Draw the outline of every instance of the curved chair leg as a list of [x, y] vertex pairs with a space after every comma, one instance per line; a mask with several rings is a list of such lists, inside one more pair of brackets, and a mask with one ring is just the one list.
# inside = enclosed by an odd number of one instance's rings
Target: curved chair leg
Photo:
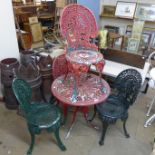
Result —
[[54, 132], [55, 134], [55, 136], [58, 143], [59, 148], [64, 151], [66, 150], [66, 148], [62, 142], [59, 135], [59, 129], [58, 129]]
[[131, 137], [130, 136], [127, 131], [126, 126], [126, 124], [127, 118], [126, 118], [122, 120], [123, 122], [123, 127], [124, 133], [126, 137], [127, 138]]
[[96, 111], [96, 106], [94, 104], [94, 112], [92, 118], [88, 119], [89, 122], [93, 121], [96, 115], [97, 109]]
[[31, 139], [31, 144], [28, 151], [27, 150], [27, 155], [32, 155], [32, 151], [34, 146], [35, 140], [35, 134], [31, 132], [30, 131]]
[[104, 143], [105, 135], [109, 124], [107, 122], [103, 122], [102, 125], [103, 126], [102, 133], [99, 143], [99, 145], [103, 145]]
[[63, 107], [63, 117], [62, 124], [63, 126], [66, 122], [68, 113], [68, 107], [69, 106], [65, 105]]

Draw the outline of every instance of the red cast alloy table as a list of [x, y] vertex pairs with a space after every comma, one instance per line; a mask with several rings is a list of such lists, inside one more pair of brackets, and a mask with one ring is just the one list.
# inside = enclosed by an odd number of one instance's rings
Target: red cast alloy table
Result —
[[[64, 77], [66, 76], [61, 76], [54, 80], [54, 81], [51, 87], [51, 90], [53, 94], [60, 102], [61, 103], [63, 103], [64, 107], [70, 106], [74, 106], [75, 108], [73, 115], [72, 123], [66, 138], [68, 138], [73, 125], [76, 117], [77, 112], [79, 111], [83, 113], [84, 117], [88, 123], [87, 114], [88, 116], [88, 108], [89, 106], [98, 104], [105, 101], [109, 95], [110, 93], [110, 87], [108, 83], [103, 79], [102, 80], [102, 84], [99, 78], [100, 77], [93, 74], [89, 74], [82, 78], [81, 79], [78, 84], [78, 91], [77, 100], [76, 102], [72, 102], [71, 99], [73, 92], [74, 83], [74, 79], [72, 75], [70, 73], [65, 80]], [[104, 86], [104, 90], [103, 88]]]

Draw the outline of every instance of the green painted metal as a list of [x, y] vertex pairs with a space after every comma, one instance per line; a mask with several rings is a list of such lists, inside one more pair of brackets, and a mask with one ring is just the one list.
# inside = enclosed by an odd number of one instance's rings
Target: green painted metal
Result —
[[31, 88], [28, 83], [24, 80], [20, 79], [14, 79], [12, 85], [13, 90], [16, 97], [20, 104], [20, 109], [24, 112], [24, 116], [27, 122], [28, 127], [31, 137], [31, 144], [27, 153], [27, 155], [31, 155], [35, 141], [35, 136], [36, 134], [40, 134], [42, 129], [46, 129], [49, 132], [54, 132], [58, 145], [62, 151], [66, 150], [66, 148], [63, 144], [59, 136], [59, 129], [61, 125], [62, 122], [60, 109], [56, 106], [56, 105], [43, 102], [33, 102], [31, 103], [32, 92]]
[[133, 69], [127, 69], [123, 71], [116, 77], [114, 84], [113, 91], [113, 92], [104, 103], [103, 103], [96, 105], [96, 109], [99, 115], [99, 117], [103, 125], [101, 138], [99, 142], [100, 146], [104, 144], [104, 140], [107, 128], [108, 128], [109, 124], [115, 123], [118, 119], [121, 119], [123, 121], [123, 125], [124, 133], [127, 138], [129, 138], [129, 135], [126, 128], [126, 122], [128, 118], [128, 110], [130, 106], [134, 103], [137, 97], [141, 87], [141, 84], [142, 80], [141, 75], [137, 70]]

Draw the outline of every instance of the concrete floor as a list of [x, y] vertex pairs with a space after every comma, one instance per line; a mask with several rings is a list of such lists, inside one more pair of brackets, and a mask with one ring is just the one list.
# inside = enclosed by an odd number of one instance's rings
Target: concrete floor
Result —
[[[146, 104], [150, 102], [154, 92], [153, 93], [150, 89], [146, 95], [139, 95], [136, 103], [130, 108], [129, 113], [129, 118], [127, 123], [127, 127], [130, 134], [130, 138], [126, 139], [123, 134], [122, 126], [122, 122], [118, 121], [115, 125], [111, 125], [108, 130], [106, 137], [104, 146], [99, 146], [98, 143], [101, 132], [87, 126], [81, 114], [79, 114], [75, 125], [68, 140], [65, 140], [64, 138], [67, 132], [70, 123], [70, 119], [68, 119], [67, 124], [61, 128], [60, 133], [62, 140], [67, 147], [67, 151], [63, 152], [57, 147], [56, 142], [53, 135], [48, 133], [44, 132], [36, 138], [36, 143], [34, 148], [33, 155], [94, 155], [148, 155], [151, 153], [153, 140], [154, 136], [154, 131], [155, 123], [153, 123], [151, 127], [145, 128], [144, 129], [143, 125], [147, 117], [145, 116], [147, 108], [146, 109]], [[28, 132], [26, 124], [23, 118], [16, 114], [16, 111], [6, 109], [3, 103], [0, 103], [0, 155], [26, 155], [27, 150], [29, 146], [30, 140], [30, 136]], [[101, 128], [101, 124], [97, 117], [96, 118], [93, 123], [97, 125]], [[152, 111], [152, 113], [155, 112], [155, 107]]]

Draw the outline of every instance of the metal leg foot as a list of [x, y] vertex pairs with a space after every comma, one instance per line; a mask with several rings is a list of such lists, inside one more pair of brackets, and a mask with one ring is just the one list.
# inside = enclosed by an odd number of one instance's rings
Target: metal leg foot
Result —
[[92, 124], [91, 121], [88, 120], [88, 114], [87, 113], [83, 113], [85, 119], [88, 125], [93, 128], [97, 130], [99, 130], [99, 127]]
[[27, 150], [27, 155], [32, 155], [32, 151], [34, 146], [35, 140], [35, 134], [34, 134], [30, 132], [31, 138], [31, 144], [28, 151]]
[[94, 112], [92, 118], [88, 119], [89, 122], [93, 121], [96, 115], [97, 109], [96, 111], [96, 106], [94, 104]]
[[99, 143], [99, 145], [103, 145], [104, 143], [105, 135], [109, 124], [107, 122], [103, 122], [102, 125], [103, 126], [102, 133]]
[[59, 148], [63, 151], [67, 150], [66, 149], [66, 148], [62, 142], [59, 135], [59, 129], [58, 129], [54, 132], [55, 134], [55, 136], [58, 143]]
[[127, 138], [131, 137], [130, 136], [127, 131], [126, 127], [126, 123], [127, 119], [128, 118], [123, 119], [123, 127], [124, 133], [126, 137]]

